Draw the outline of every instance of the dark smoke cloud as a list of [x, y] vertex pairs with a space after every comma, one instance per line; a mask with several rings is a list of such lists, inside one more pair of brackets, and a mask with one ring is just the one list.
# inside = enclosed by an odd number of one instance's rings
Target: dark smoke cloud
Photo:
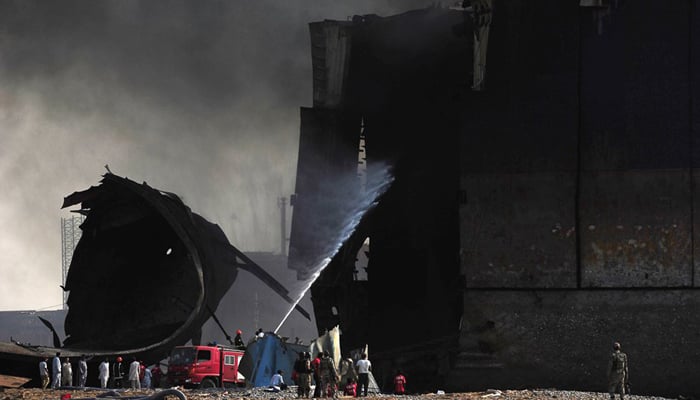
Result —
[[312, 104], [311, 63], [307, 23], [324, 19], [346, 19], [355, 14], [389, 15], [432, 4], [427, 1], [326, 0], [186, 1], [121, 0], [81, 1], [0, 0], [0, 179], [4, 188], [0, 202], [0, 222], [4, 228], [0, 242], [0, 309], [44, 308], [60, 304], [61, 248], [59, 218], [69, 214], [59, 209], [63, 196], [97, 183], [106, 163], [116, 173], [180, 194], [191, 208], [221, 225], [233, 244], [245, 251], [278, 251], [279, 245], [277, 198], [294, 192], [300, 107]]

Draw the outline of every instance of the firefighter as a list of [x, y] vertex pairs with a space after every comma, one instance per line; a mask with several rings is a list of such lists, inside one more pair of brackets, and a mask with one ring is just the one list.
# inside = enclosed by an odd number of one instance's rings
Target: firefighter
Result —
[[122, 362], [123, 360], [121, 356], [118, 356], [115, 363], [113, 363], [112, 368], [112, 388], [121, 388], [123, 385], [123, 369]]
[[244, 349], [245, 347], [245, 345], [241, 335], [242, 335], [242, 330], [238, 329], [236, 332], [236, 335], [234, 339], [234, 346], [240, 349]]

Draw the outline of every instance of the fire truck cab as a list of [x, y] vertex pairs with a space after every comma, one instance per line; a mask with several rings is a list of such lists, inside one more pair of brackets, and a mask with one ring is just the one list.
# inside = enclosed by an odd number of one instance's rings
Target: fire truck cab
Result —
[[171, 351], [167, 376], [170, 384], [193, 388], [199, 387], [204, 388], [222, 387], [245, 384], [245, 379], [238, 371], [238, 366], [245, 351], [219, 345], [213, 346], [178, 346]]

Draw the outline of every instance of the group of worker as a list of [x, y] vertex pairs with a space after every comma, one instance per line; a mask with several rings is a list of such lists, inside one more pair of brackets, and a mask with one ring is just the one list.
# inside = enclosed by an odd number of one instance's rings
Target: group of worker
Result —
[[[342, 359], [337, 371], [332, 357], [325, 351], [321, 351], [313, 361], [309, 352], [301, 352], [295, 363], [292, 378], [298, 385], [298, 397], [303, 398], [311, 397], [310, 392], [312, 377], [316, 385], [313, 395], [314, 398], [335, 397], [338, 389], [338, 382], [345, 382], [343, 394], [351, 397], [367, 396], [371, 363], [367, 358], [367, 354], [362, 354], [360, 359], [356, 362], [349, 356]], [[620, 400], [624, 400], [624, 394], [629, 393], [629, 372], [627, 355], [621, 351], [621, 344], [615, 341], [607, 370], [608, 376], [608, 389], [610, 400], [614, 400], [614, 394], [619, 392]], [[406, 378], [399, 369], [393, 378], [394, 394], [401, 395], [405, 393]], [[278, 370], [271, 383], [271, 387], [278, 389], [283, 383], [281, 375], [282, 371]]]
[[[53, 374], [52, 375], [53, 379], [50, 378], [48, 366], [48, 358], [42, 359], [39, 364], [39, 373], [43, 390], [47, 388], [50, 382], [52, 388], [55, 389], [61, 386], [73, 386], [74, 383], [73, 378], [72, 365], [69, 357], [66, 357], [61, 360], [59, 351], [52, 360], [51, 365]], [[77, 386], [84, 387], [87, 379], [87, 364], [84, 356], [79, 358], [78, 379]]]
[[[105, 358], [98, 366], [98, 377], [101, 388], [124, 388], [124, 381], [128, 380], [130, 389], [152, 388], [154, 383], [158, 384], [161, 373], [157, 364], [151, 369], [146, 367], [134, 357], [129, 365], [128, 375], [124, 375], [123, 357], [117, 356], [111, 366], [111, 370], [109, 359]], [[57, 352], [51, 363], [52, 374], [50, 379], [48, 365], [48, 358], [42, 359], [39, 364], [39, 373], [43, 390], [49, 386], [49, 380], [52, 389], [74, 386], [71, 361], [67, 356], [61, 361], [61, 353]], [[79, 371], [77, 387], [86, 387], [88, 373], [88, 365], [85, 357], [81, 356], [79, 362]]]
[[[342, 359], [337, 369], [334, 361], [327, 351], [321, 351], [312, 361], [310, 352], [301, 352], [295, 363], [292, 378], [298, 386], [298, 397], [303, 398], [311, 398], [311, 382], [315, 383], [313, 398], [336, 397], [339, 382], [344, 382], [343, 394], [347, 396], [367, 396], [371, 369], [371, 363], [364, 353], [356, 363], [349, 355]], [[615, 341], [608, 368], [608, 391], [612, 400], [615, 393], [619, 393], [620, 399], [624, 400], [624, 394], [629, 391], [629, 375], [627, 355], [621, 351], [621, 345]], [[39, 372], [42, 389], [46, 389], [50, 382], [52, 390], [61, 387], [73, 386], [73, 376], [70, 358], [66, 357], [61, 360], [61, 353], [57, 352], [51, 363], [52, 371], [52, 380], [49, 376], [48, 358], [42, 359], [39, 364]], [[158, 387], [161, 373], [157, 363], [151, 370], [134, 358], [129, 366], [128, 380], [131, 389]], [[123, 375], [122, 357], [116, 357], [110, 373], [109, 360], [105, 358], [99, 366], [99, 379], [101, 388], [107, 388], [111, 376], [111, 388], [123, 388]], [[78, 363], [78, 387], [85, 387], [88, 374], [88, 369], [85, 357], [81, 356]], [[405, 393], [406, 377], [398, 370], [393, 380], [394, 386], [394, 394], [400, 395]], [[272, 379], [270, 387], [277, 391], [286, 389], [282, 376], [283, 371], [278, 370]], [[242, 331], [238, 330], [236, 340], [236, 346], [244, 346], [240, 336]]]
[[[327, 351], [322, 351], [311, 361], [311, 354], [307, 352], [301, 352], [294, 365], [293, 379], [298, 386], [297, 395], [301, 398], [307, 398], [312, 397], [316, 398], [337, 397], [340, 383], [344, 385], [342, 389], [344, 395], [355, 397], [368, 396], [369, 378], [372, 366], [365, 353], [360, 358], [356, 363], [349, 355], [342, 359], [337, 369], [333, 359]], [[406, 379], [399, 370], [394, 379], [394, 394], [405, 394]], [[313, 395], [311, 395], [311, 389], [312, 377], [315, 384]]]

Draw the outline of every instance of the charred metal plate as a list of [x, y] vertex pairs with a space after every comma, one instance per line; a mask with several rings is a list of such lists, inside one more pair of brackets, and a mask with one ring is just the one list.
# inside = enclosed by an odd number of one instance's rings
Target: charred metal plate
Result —
[[582, 287], [661, 287], [690, 286], [692, 281], [691, 203], [688, 170], [662, 171], [643, 170], [639, 171], [587, 173], [582, 176], [581, 205], [581, 243]]
[[572, 173], [503, 174], [474, 174], [461, 177], [464, 196], [463, 203], [460, 207], [460, 230], [461, 263], [467, 287], [538, 287], [543, 288], [576, 287], [575, 192], [575, 179]]

